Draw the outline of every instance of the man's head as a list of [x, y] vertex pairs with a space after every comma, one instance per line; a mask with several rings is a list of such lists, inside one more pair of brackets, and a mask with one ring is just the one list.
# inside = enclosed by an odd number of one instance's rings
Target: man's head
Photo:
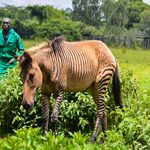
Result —
[[10, 28], [10, 22], [11, 22], [10, 18], [5, 18], [4, 17], [2, 26], [4, 30], [9, 30]]

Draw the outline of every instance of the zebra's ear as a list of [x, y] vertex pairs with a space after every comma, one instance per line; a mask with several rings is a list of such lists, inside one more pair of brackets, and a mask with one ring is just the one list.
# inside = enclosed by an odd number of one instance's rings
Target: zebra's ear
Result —
[[28, 61], [32, 61], [32, 59], [30, 55], [26, 52], [23, 53], [24, 58], [30, 60]]
[[24, 52], [23, 55], [22, 55], [16, 59], [19, 61], [19, 65], [22, 67], [26, 66], [33, 61], [32, 60], [32, 59], [30, 55], [26, 52]]
[[53, 43], [48, 39], [46, 39], [46, 41], [49, 47], [51, 47], [51, 43]]

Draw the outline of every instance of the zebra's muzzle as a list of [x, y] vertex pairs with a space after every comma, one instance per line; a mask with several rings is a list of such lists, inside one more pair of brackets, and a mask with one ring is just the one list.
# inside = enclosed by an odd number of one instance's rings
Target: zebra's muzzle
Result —
[[29, 103], [23, 102], [23, 106], [26, 111], [29, 112], [31, 111], [34, 106], [34, 102]]

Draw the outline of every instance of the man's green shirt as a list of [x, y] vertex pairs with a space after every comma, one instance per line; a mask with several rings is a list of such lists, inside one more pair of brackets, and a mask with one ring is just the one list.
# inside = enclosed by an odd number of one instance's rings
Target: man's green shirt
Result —
[[12, 63], [14, 64], [9, 64], [9, 61], [13, 58], [15, 57], [13, 56], [19, 56], [23, 53], [24, 49], [24, 46], [19, 35], [12, 29], [11, 28], [9, 35], [8, 34], [8, 38], [5, 42], [4, 37], [2, 33], [2, 30], [0, 30], [0, 76], [7, 72], [7, 69], [9, 69], [13, 68], [16, 64], [16, 62]]

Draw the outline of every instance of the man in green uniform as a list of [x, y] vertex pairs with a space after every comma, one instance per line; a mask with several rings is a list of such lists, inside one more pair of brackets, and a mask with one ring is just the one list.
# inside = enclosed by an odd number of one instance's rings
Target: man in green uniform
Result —
[[5, 75], [3, 74], [7, 73], [7, 69], [9, 69], [13, 68], [16, 64], [16, 57], [21, 56], [24, 51], [24, 46], [19, 35], [11, 28], [10, 24], [10, 20], [9, 18], [5, 18], [3, 19], [2, 30], [0, 30], [0, 76]]

